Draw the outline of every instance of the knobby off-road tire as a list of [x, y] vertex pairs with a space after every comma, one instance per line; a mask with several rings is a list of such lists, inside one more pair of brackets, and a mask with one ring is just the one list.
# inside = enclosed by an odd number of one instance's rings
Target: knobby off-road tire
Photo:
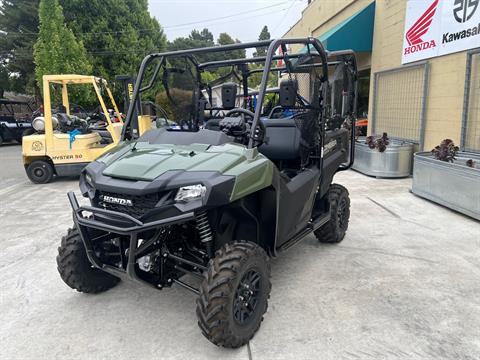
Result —
[[200, 294], [198, 298], [196, 311], [198, 319], [198, 324], [204, 336], [215, 345], [231, 348], [237, 348], [247, 343], [254, 335], [259, 328], [268, 306], [268, 300], [271, 288], [270, 277], [270, 268], [267, 255], [263, 249], [254, 243], [243, 241], [235, 241], [227, 244], [217, 251], [215, 257], [210, 261], [200, 288]]
[[344, 238], [348, 228], [350, 213], [350, 201], [349, 194], [346, 188], [337, 184], [332, 184], [327, 195], [330, 205], [331, 218], [327, 224], [315, 231], [315, 235], [320, 242], [325, 243], [340, 243]]
[[29, 178], [33, 183], [40, 184], [45, 184], [51, 182], [53, 178], [54, 174], [54, 170], [53, 166], [50, 162], [42, 160], [37, 160], [28, 165], [26, 171]]
[[84, 293], [99, 293], [108, 290], [118, 284], [120, 279], [93, 267], [88, 259], [84, 245], [77, 229], [73, 228], [68, 230], [67, 236], [62, 236], [61, 245], [58, 249], [58, 255], [56, 259], [58, 271], [63, 281], [71, 288]]

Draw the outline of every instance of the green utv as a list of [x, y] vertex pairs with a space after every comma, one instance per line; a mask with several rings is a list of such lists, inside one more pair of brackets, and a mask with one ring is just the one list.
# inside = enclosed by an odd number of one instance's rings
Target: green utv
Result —
[[[65, 283], [80, 292], [99, 293], [114, 287], [120, 280], [130, 279], [161, 289], [176, 284], [197, 294], [196, 309], [199, 327], [206, 338], [216, 345], [235, 348], [246, 344], [259, 328], [266, 310], [271, 288], [269, 259], [313, 233], [320, 242], [335, 243], [342, 241], [347, 230], [350, 211], [349, 194], [344, 187], [331, 183], [336, 172], [348, 169], [354, 162], [354, 153], [357, 70], [353, 51], [327, 52], [316, 38], [284, 39], [163, 53], [149, 55], [142, 62], [133, 92], [133, 105], [142, 97], [156, 97], [156, 106], [178, 126], [151, 130], [139, 137], [135, 105], [129, 107], [120, 145], [85, 167], [80, 179], [80, 189], [91, 205], [81, 207], [72, 191], [68, 195], [73, 211], [74, 226], [62, 239], [57, 258], [58, 270]], [[266, 56], [249, 58], [244, 53], [260, 47], [268, 48]]]

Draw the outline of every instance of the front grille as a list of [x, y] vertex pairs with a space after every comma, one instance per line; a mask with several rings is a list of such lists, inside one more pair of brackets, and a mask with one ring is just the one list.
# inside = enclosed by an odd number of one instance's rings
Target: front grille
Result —
[[[160, 200], [160, 193], [155, 193], [139, 196], [120, 194], [105, 192], [98, 192], [96, 199], [97, 206], [104, 208], [105, 209], [125, 213], [136, 218], [140, 218], [155, 207]], [[105, 197], [109, 199], [109, 201], [104, 201]]]

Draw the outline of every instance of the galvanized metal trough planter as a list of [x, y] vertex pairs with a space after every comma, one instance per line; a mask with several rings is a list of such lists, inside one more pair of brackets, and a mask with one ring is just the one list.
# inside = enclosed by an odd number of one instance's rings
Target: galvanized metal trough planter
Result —
[[[440, 204], [476, 219], [480, 221], [480, 155], [467, 153], [459, 153], [456, 160], [452, 163], [442, 161], [434, 159], [430, 152], [421, 152], [414, 155], [414, 164], [412, 188], [412, 192], [417, 195]], [[469, 167], [465, 164], [470, 158], [476, 163], [475, 168]]]
[[384, 152], [380, 152], [376, 149], [371, 149], [365, 144], [364, 139], [360, 138], [360, 142], [356, 142], [355, 147], [355, 162], [352, 168], [366, 175], [385, 178], [399, 178], [411, 176], [412, 167], [413, 149], [413, 144], [409, 143], [404, 143], [390, 139], [390, 144]]

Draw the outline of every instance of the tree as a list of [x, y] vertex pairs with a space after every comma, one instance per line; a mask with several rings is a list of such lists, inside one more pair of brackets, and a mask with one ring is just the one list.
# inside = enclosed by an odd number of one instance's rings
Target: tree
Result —
[[[214, 39], [213, 35], [208, 29], [204, 28], [203, 30], [199, 31], [195, 29], [191, 31], [190, 35], [187, 37], [181, 37], [174, 39], [174, 41], [168, 43], [168, 49], [172, 51], [196, 48], [211, 47], [216, 45]], [[217, 52], [213, 53], [198, 55], [196, 56], [199, 62], [205, 62], [225, 59], [225, 53]], [[237, 43], [241, 43], [238, 39], [234, 40], [228, 33], [221, 33], [217, 41], [217, 45], [225, 45]], [[235, 50], [233, 55], [240, 58], [245, 56], [244, 50]], [[228, 58], [232, 58], [232, 54], [229, 54]]]
[[272, 39], [271, 38], [271, 35], [268, 29], [268, 26], [265, 25], [262, 29], [260, 34], [259, 37], [259, 41], [268, 40]]
[[217, 43], [220, 45], [224, 45], [233, 44], [236, 42], [228, 33], [222, 32], [224, 33], [220, 33], [218, 39], [217, 38]]
[[[199, 31], [195, 29], [191, 31], [188, 37], [181, 37], [174, 39], [174, 41], [168, 43], [168, 50], [173, 51], [188, 49], [196, 48], [211, 47], [215, 45], [213, 34], [207, 29], [205, 27], [203, 30]], [[212, 61], [216, 59], [215, 54], [212, 53], [208, 54], [204, 54], [196, 56], [199, 62], [203, 62]]]
[[36, 66], [35, 72], [36, 80], [41, 89], [43, 75], [48, 74], [66, 74], [70, 73], [89, 74], [92, 72], [92, 67], [88, 61], [86, 52], [82, 42], [77, 40], [72, 31], [65, 26], [64, 21], [63, 9], [59, 4], [58, 0], [41, 0], [39, 7], [39, 22], [40, 22], [38, 39], [34, 46], [34, 58]]
[[[147, 0], [93, 0], [89, 1], [67, 0], [60, 0], [64, 10], [67, 24], [84, 44], [93, 67], [94, 74], [113, 81], [115, 75], [124, 74], [136, 74], [141, 62], [146, 55], [150, 53], [164, 51], [166, 44], [166, 37], [160, 25], [156, 19], [150, 16]], [[115, 94], [118, 98], [119, 90]]]
[[[209, 47], [214, 46], [215, 44], [213, 35], [208, 29], [204, 28], [203, 30], [199, 31], [195, 29], [191, 31], [188, 37], [179, 37], [168, 43], [168, 50], [172, 51], [196, 48]], [[198, 56], [201, 62], [206, 61], [212, 60], [214, 54], [208, 54], [204, 55]]]
[[[267, 26], [265, 25], [262, 29], [258, 39], [260, 41], [269, 40], [271, 39], [271, 35], [269, 31]], [[257, 47], [254, 56], [266, 56], [266, 50], [268, 50], [264, 47]]]
[[[220, 33], [218, 38], [217, 41], [218, 45], [227, 45], [231, 44], [240, 43], [240, 40], [236, 39], [234, 40], [229, 34], [225, 33]], [[241, 49], [239, 50], [235, 50], [231, 52], [230, 58], [245, 58], [246, 56], [245, 50]]]
[[[89, 56], [89, 60], [93, 66], [93, 73], [111, 80], [117, 73], [134, 74], [137, 70], [142, 59], [146, 54], [164, 50], [166, 42], [166, 38], [157, 20], [151, 17], [148, 11], [148, 0], [93, 0], [89, 1], [67, 0], [59, 0], [63, 10], [66, 25], [72, 30], [78, 40], [82, 41]], [[0, 0], [0, 63], [4, 63], [11, 79], [13, 75], [25, 92], [30, 92], [35, 86], [35, 65], [33, 57], [33, 46], [38, 37], [38, 8], [40, 0]]]
[[39, 0], [4, 0], [0, 2], [0, 63], [4, 64], [4, 70], [8, 75], [15, 74], [15, 79], [17, 90], [23, 92], [36, 92], [35, 75], [35, 65], [33, 59], [33, 47], [37, 38], [38, 24], [38, 8]]
[[4, 92], [10, 90], [10, 81], [8, 72], [4, 66], [2, 65], [0, 65], [0, 99], [3, 98], [4, 98]]
[[214, 38], [212, 33], [206, 28], [205, 28], [201, 31], [199, 31], [195, 29], [191, 31], [190, 38], [194, 41], [196, 41], [208, 43], [214, 43]]

